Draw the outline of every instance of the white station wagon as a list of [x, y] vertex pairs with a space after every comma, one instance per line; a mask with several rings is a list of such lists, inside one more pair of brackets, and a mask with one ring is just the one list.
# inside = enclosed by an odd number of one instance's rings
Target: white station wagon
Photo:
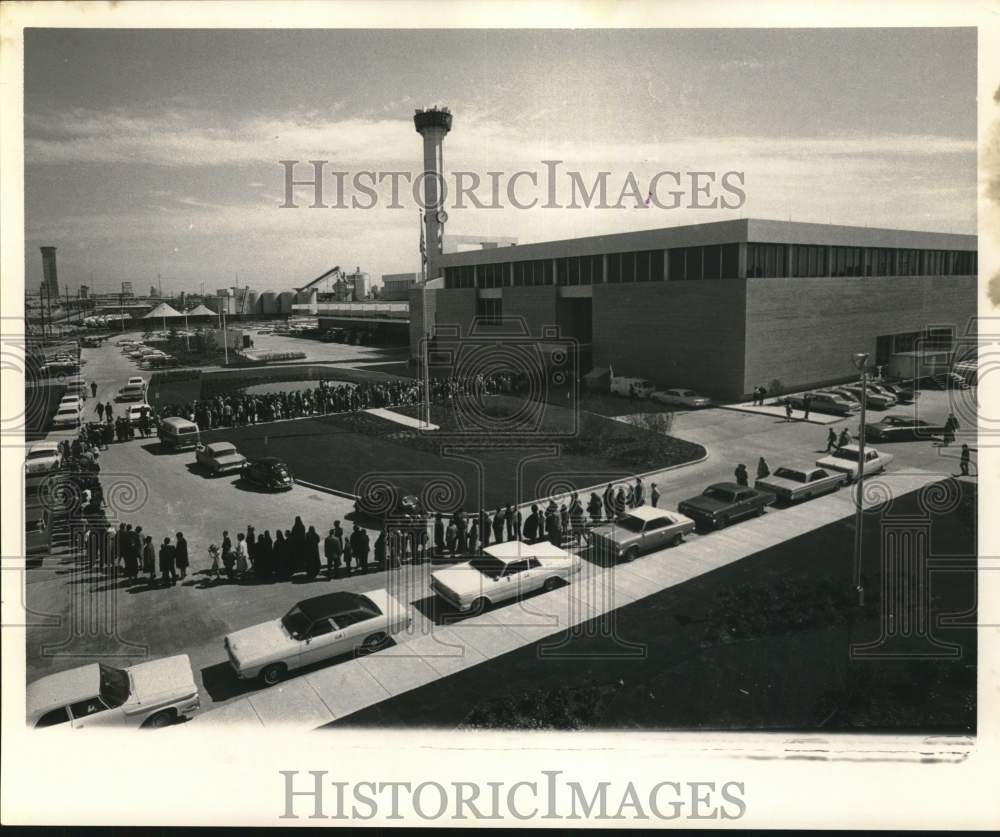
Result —
[[300, 601], [282, 617], [240, 630], [225, 636], [224, 645], [231, 665], [240, 679], [259, 677], [268, 685], [278, 683], [291, 670], [347, 654], [358, 650], [375, 651], [385, 646], [390, 636], [408, 627], [413, 622], [408, 609], [383, 588], [362, 594], [337, 592]]
[[493, 604], [539, 590], [553, 590], [562, 583], [567, 583], [581, 570], [582, 564], [578, 556], [546, 541], [530, 544], [517, 541], [510, 541], [486, 547], [479, 557], [432, 573], [431, 591], [458, 610], [480, 612]]

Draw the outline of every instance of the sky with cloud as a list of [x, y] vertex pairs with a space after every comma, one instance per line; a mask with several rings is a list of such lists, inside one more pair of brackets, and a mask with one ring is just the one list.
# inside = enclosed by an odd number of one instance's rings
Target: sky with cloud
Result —
[[41, 281], [40, 245], [57, 245], [61, 284], [111, 290], [128, 280], [143, 292], [161, 276], [164, 290], [211, 290], [238, 282], [262, 290], [300, 285], [334, 265], [360, 266], [374, 275], [419, 269], [418, 207], [403, 184], [399, 208], [390, 208], [388, 180], [376, 209], [310, 209], [311, 190], [297, 191], [299, 209], [284, 209], [284, 160], [328, 160], [330, 170], [357, 171], [421, 171], [421, 144], [412, 122], [414, 107], [449, 105], [455, 124], [443, 147], [446, 169], [476, 172], [542, 170], [541, 160], [562, 160], [562, 170], [579, 170], [587, 184], [607, 170], [611, 204], [630, 170], [644, 187], [657, 171], [744, 171], [745, 204], [737, 210], [646, 207], [615, 209], [449, 209], [449, 234], [513, 236], [524, 242], [726, 219], [745, 216], [974, 233], [976, 180], [976, 40], [974, 30], [387, 30], [168, 30], [32, 30], [25, 34], [26, 251], [28, 288]]

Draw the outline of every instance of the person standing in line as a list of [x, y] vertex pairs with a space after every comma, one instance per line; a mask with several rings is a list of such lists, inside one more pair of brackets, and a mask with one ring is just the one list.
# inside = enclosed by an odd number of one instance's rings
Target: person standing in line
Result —
[[290, 548], [292, 573], [294, 574], [304, 569], [306, 546], [306, 530], [300, 516], [296, 516], [291, 531], [291, 537]]
[[738, 486], [744, 487], [748, 485], [748, 477], [746, 468], [744, 464], [741, 463], [737, 465], [734, 474]]
[[469, 552], [468, 531], [468, 526], [464, 512], [460, 510], [456, 516], [456, 547], [459, 554], [464, 555]]
[[562, 540], [562, 535], [558, 512], [550, 505], [547, 510], [545, 519], [546, 527], [546, 534], [550, 543], [556, 546], [561, 546]]
[[599, 525], [602, 519], [603, 505], [601, 499], [596, 492], [592, 492], [587, 506], [587, 510], [594, 525]]
[[439, 511], [435, 513], [434, 526], [434, 549], [439, 554], [443, 552], [445, 545], [445, 530], [442, 513]]
[[507, 541], [511, 541], [516, 539], [515, 532], [515, 507], [510, 503], [506, 508], [505, 513], [506, 537]]
[[230, 582], [234, 580], [234, 570], [235, 558], [232, 547], [232, 542], [227, 531], [223, 530], [223, 534], [221, 547], [222, 559], [227, 577]]
[[559, 515], [560, 529], [562, 533], [568, 533], [570, 530], [570, 515], [566, 503], [564, 502], [560, 504], [559, 511]]
[[165, 537], [159, 552], [159, 562], [162, 579], [164, 583], [173, 586], [177, 580], [177, 574], [175, 568], [175, 547], [172, 545], [169, 537]]
[[273, 576], [273, 572], [271, 546], [267, 537], [267, 530], [258, 536], [254, 551], [255, 557], [255, 573], [260, 580], [270, 580]]
[[318, 575], [321, 567], [319, 547], [320, 542], [320, 538], [314, 527], [310, 525], [305, 537], [306, 541], [306, 571], [308, 579], [315, 579]]
[[538, 539], [539, 531], [539, 512], [537, 504], [532, 503], [530, 512], [524, 522], [523, 529], [523, 537], [527, 543], [534, 543]]
[[804, 411], [803, 419], [808, 421], [811, 407], [812, 396], [810, 394], [806, 394], [803, 398], [803, 413]]
[[285, 581], [291, 579], [290, 565], [290, 561], [288, 549], [288, 543], [282, 530], [279, 527], [276, 531], [272, 551], [272, 560], [274, 568], [274, 573], [278, 580]]
[[613, 520], [615, 515], [614, 498], [614, 493], [612, 485], [609, 481], [603, 495], [603, 501], [605, 516], [608, 520]]
[[256, 573], [257, 550], [256, 549], [257, 539], [253, 525], [248, 525], [246, 532], [246, 541], [248, 557], [250, 569]]
[[368, 573], [368, 568], [369, 557], [371, 546], [370, 539], [367, 530], [362, 527], [359, 532], [360, 556], [360, 562], [363, 573]]
[[837, 448], [837, 436], [835, 432], [832, 428], [829, 428], [828, 431], [827, 441], [825, 450], [828, 453]]
[[356, 560], [359, 570], [364, 571], [361, 560], [361, 552], [360, 529], [359, 524], [355, 523], [349, 539], [349, 543], [352, 553]]
[[326, 561], [327, 575], [329, 579], [333, 579], [339, 570], [340, 560], [340, 546], [334, 529], [330, 529], [328, 535], [324, 540], [324, 554]]
[[623, 487], [619, 487], [614, 498], [614, 515], [615, 519], [620, 519], [625, 515], [627, 507], [626, 495]]
[[635, 485], [633, 489], [633, 495], [634, 507], [638, 507], [644, 505], [644, 488], [641, 477], [637, 477], [635, 481]]
[[655, 483], [652, 483], [651, 486], [650, 495], [651, 505], [656, 508], [661, 495]]
[[[450, 554], [454, 554], [456, 550], [458, 538], [458, 528], [453, 518], [449, 523], [446, 530], [445, 541], [445, 547]], [[356, 548], [354, 553], [358, 554]]]
[[176, 566], [180, 573], [180, 580], [186, 579], [189, 562], [188, 544], [181, 532], [176, 532], [175, 556]]
[[351, 564], [354, 556], [353, 541], [353, 533], [350, 535], [345, 537], [343, 545], [343, 557], [345, 568], [345, 575], [351, 575]]
[[151, 536], [146, 536], [143, 547], [142, 556], [142, 571], [148, 575], [148, 582], [151, 587], [155, 583], [156, 573], [156, 550]]
[[388, 568], [386, 560], [387, 556], [386, 543], [386, 535], [385, 530], [380, 530], [375, 542], [373, 551], [374, 553], [374, 561], [377, 569]]
[[756, 480], [759, 481], [767, 478], [770, 474], [770, 469], [763, 456], [761, 456], [758, 462], [756, 472]]
[[492, 526], [493, 528], [493, 541], [498, 544], [504, 541], [504, 531], [505, 513], [503, 507], [498, 506], [494, 513]]
[[220, 555], [218, 546], [213, 543], [208, 546], [208, 556], [211, 563], [208, 572], [211, 577], [217, 580], [220, 575]]
[[237, 536], [237, 541], [235, 549], [236, 569], [237, 574], [241, 580], [246, 576], [249, 566], [249, 555], [244, 533], [238, 531]]
[[785, 409], [785, 421], [788, 422], [792, 421], [793, 411], [792, 403], [790, 399], [786, 398], [784, 403]]

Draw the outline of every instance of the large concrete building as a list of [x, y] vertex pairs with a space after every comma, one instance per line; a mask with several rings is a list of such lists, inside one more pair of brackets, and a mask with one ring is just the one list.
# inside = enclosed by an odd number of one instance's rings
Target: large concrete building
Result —
[[437, 279], [410, 292], [410, 354], [418, 356], [421, 338], [431, 334], [501, 335], [523, 325], [529, 339], [541, 341], [556, 332], [577, 344], [580, 372], [596, 367], [613, 367], [615, 374], [645, 377], [662, 386], [688, 385], [722, 399], [741, 399], [762, 383], [772, 391], [789, 391], [853, 378], [852, 353], [868, 351], [877, 363], [886, 363], [893, 352], [911, 350], [921, 336], [931, 335], [943, 346], [955, 335], [965, 335], [976, 314], [976, 236], [750, 219], [728, 221], [436, 255]]

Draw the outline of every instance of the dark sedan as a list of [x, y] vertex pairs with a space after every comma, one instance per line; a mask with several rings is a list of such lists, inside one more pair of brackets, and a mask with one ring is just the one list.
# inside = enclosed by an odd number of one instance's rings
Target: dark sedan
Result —
[[774, 493], [732, 483], [716, 483], [705, 489], [701, 495], [682, 501], [678, 506], [678, 511], [706, 527], [713, 528], [720, 528], [746, 518], [763, 514], [766, 506], [772, 505], [777, 499]]
[[274, 457], [266, 457], [248, 461], [241, 468], [241, 478], [247, 482], [267, 490], [290, 490], [294, 484], [294, 480], [290, 471], [284, 462]]
[[865, 438], [870, 441], [887, 442], [926, 439], [942, 435], [945, 429], [943, 424], [923, 421], [904, 416], [887, 416], [878, 422], [865, 424]]

